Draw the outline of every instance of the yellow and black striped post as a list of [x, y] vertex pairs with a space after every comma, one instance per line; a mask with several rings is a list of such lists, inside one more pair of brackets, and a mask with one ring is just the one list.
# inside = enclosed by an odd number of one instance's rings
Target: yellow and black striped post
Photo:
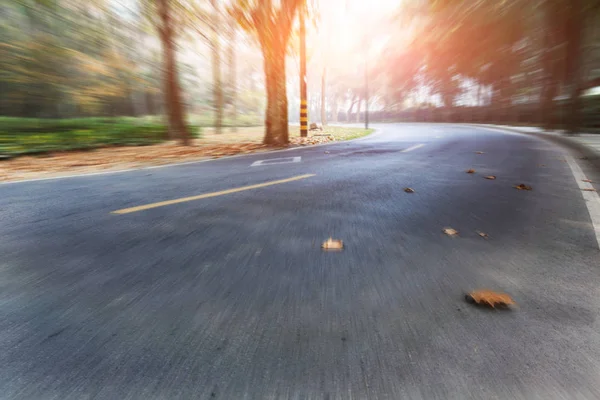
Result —
[[306, 8], [302, 5], [299, 11], [299, 18], [300, 30], [299, 34], [300, 38], [300, 131], [301, 137], [308, 137], [308, 120], [307, 97], [307, 88], [306, 65], [306, 40], [305, 17]]

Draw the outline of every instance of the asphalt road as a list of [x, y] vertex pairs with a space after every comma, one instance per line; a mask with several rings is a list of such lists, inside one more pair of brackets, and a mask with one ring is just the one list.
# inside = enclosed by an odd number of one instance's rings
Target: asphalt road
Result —
[[[509, 399], [600, 398], [600, 252], [587, 202], [569, 163], [577, 163], [589, 178], [599, 178], [577, 155], [537, 138], [465, 126], [410, 124], [380, 126], [377, 134], [361, 141], [123, 173], [0, 185], [0, 399]], [[513, 311], [492, 311], [465, 304], [463, 294], [478, 287], [508, 292], [519, 304]], [[112, 211], [307, 175], [313, 176], [284, 183], [120, 214]], [[330, 236], [345, 241], [342, 252], [322, 252], [319, 244]], [[284, 157], [301, 157], [300, 162], [250, 167], [254, 161]], [[458, 238], [442, 234], [444, 226], [460, 231]], [[513, 189], [520, 182], [532, 186], [532, 192]], [[488, 233], [486, 241], [476, 231]]]

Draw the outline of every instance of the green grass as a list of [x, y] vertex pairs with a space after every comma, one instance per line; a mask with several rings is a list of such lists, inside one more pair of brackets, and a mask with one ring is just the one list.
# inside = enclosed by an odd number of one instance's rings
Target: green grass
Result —
[[[167, 127], [155, 118], [133, 118], [129, 117], [111, 118], [44, 119], [20, 118], [0, 117], [0, 156], [14, 156], [59, 151], [79, 150], [110, 146], [139, 145], [149, 145], [163, 142], [167, 137]], [[194, 136], [198, 138], [202, 129], [193, 125], [191, 129]]]
[[374, 129], [357, 128], [349, 127], [342, 127], [326, 126], [322, 133], [328, 133], [334, 135], [335, 139], [339, 141], [356, 139], [362, 137], [366, 136], [374, 132]]

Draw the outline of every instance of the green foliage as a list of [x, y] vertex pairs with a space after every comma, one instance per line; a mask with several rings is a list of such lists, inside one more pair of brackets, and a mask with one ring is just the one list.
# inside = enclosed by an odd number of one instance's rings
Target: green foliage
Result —
[[324, 128], [323, 133], [327, 133], [333, 135], [337, 141], [350, 140], [360, 138], [372, 133], [375, 129], [369, 129], [349, 127], [328, 126]]
[[[235, 121], [231, 120], [229, 117], [225, 117], [222, 122], [222, 127], [249, 127], [262, 126], [264, 123], [264, 119], [258, 115], [252, 114], [241, 114], [236, 117]], [[197, 114], [195, 115], [190, 115], [189, 120], [192, 125], [202, 127], [214, 127], [214, 116], [211, 114]]]
[[114, 116], [152, 112], [151, 107], [156, 113], [156, 105], [141, 101], [145, 98], [151, 102], [160, 91], [160, 72], [148, 58], [150, 52], [142, 46], [135, 46], [137, 40], [144, 40], [149, 36], [143, 29], [141, 14], [131, 14], [124, 19], [104, 1], [98, 2], [39, 0], [4, 1], [0, 6], [0, 69], [0, 115], [27, 117], [60, 118], [75, 116], [109, 115]]
[[[13, 156], [58, 151], [89, 149], [108, 146], [143, 145], [155, 144], [164, 141], [167, 136], [167, 129], [165, 125], [148, 119], [124, 118], [90, 118], [68, 119], [44, 119], [0, 117], [0, 156]], [[195, 126], [190, 128], [194, 137], [199, 137], [201, 133], [201, 127]]]

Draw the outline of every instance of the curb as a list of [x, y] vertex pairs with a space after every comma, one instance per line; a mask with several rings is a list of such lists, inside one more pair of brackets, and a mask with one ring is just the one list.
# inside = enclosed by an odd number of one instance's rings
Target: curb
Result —
[[0, 186], [6, 185], [42, 181], [55, 180], [71, 178], [116, 174], [129, 172], [172, 167], [210, 162], [244, 157], [253, 156], [260, 154], [266, 154], [297, 150], [308, 149], [317, 147], [328, 146], [359, 141], [375, 137], [382, 133], [380, 128], [372, 128], [373, 132], [365, 136], [353, 139], [341, 141], [336, 141], [312, 145], [292, 147], [283, 149], [273, 150], [243, 154], [238, 154], [216, 158], [212, 158], [200, 160], [179, 162], [161, 165], [147, 166], [110, 171], [94, 172], [68, 175], [42, 178], [38, 178], [0, 182]]
[[536, 132], [524, 131], [517, 128], [503, 127], [492, 126], [483, 124], [467, 124], [468, 126], [472, 126], [490, 129], [502, 130], [538, 137], [578, 152], [582, 154], [586, 159], [588, 161], [600, 170], [600, 153], [585, 145], [577, 142], [566, 136], [552, 135], [545, 134]]

